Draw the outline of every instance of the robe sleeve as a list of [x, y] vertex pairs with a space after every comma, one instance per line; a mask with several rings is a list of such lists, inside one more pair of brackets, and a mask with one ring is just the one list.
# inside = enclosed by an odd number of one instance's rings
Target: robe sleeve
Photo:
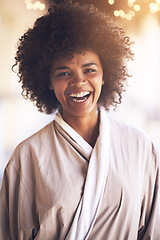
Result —
[[[3, 240], [23, 240], [31, 240], [34, 233], [33, 232], [33, 222], [30, 216], [32, 215], [31, 212], [31, 202], [28, 195], [23, 186], [23, 184], [22, 180], [20, 176], [20, 172], [14, 165], [9, 162], [4, 172], [1, 190], [0, 195], [0, 239]], [[23, 225], [26, 223], [31, 226], [26, 226], [31, 230], [24, 234], [21, 230], [21, 225]], [[22, 217], [20, 212], [24, 212], [23, 209], [25, 209], [25, 210], [28, 214]]]
[[6, 170], [6, 168], [4, 172], [2, 186], [0, 194], [0, 239], [4, 239], [8, 240], [11, 239], [10, 231], [9, 220], [9, 203], [8, 192], [9, 186], [8, 182], [9, 182]]
[[159, 240], [160, 238], [160, 175], [159, 171], [160, 167], [160, 159], [154, 148], [153, 144], [152, 147], [152, 151], [147, 151], [147, 158], [146, 156], [147, 161], [147, 165], [145, 171], [145, 177], [143, 195], [142, 200], [141, 213], [141, 217], [139, 227], [138, 240], [148, 240], [146, 239]]

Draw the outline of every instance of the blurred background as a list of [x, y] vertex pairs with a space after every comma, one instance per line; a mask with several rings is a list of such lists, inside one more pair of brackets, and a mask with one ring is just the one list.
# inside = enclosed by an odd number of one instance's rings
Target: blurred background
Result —
[[[117, 21], [118, 25], [124, 29], [126, 33], [135, 43], [132, 50], [135, 54], [134, 61], [128, 64], [132, 78], [129, 79], [127, 91], [123, 95], [122, 103], [115, 112], [111, 110], [110, 114], [122, 121], [126, 122], [139, 128], [146, 132], [150, 137], [158, 149], [160, 149], [160, 0], [79, 0], [79, 1], [92, 3], [104, 11], [108, 12]], [[40, 129], [53, 119], [55, 115], [46, 115], [37, 111], [31, 102], [24, 100], [21, 96], [21, 87], [18, 83], [18, 77], [12, 72], [11, 67], [14, 63], [14, 59], [17, 45], [17, 40], [28, 28], [33, 26], [34, 21], [39, 17], [45, 13], [53, 0], [0, 0], [0, 186], [2, 179], [3, 171], [12, 153], [17, 145], [26, 138]]]

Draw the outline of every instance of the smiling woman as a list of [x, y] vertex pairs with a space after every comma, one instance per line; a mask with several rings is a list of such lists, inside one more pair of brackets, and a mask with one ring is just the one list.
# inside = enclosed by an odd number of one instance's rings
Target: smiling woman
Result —
[[130, 49], [131, 43], [129, 39], [119, 27], [115, 26], [112, 20], [93, 6], [88, 5], [74, 4], [70, 1], [65, 1], [64, 3], [54, 4], [47, 14], [38, 19], [33, 27], [20, 38], [16, 58], [15, 66], [18, 66], [18, 74], [22, 88], [22, 94], [34, 102], [40, 111], [48, 113], [55, 111], [55, 117], [52, 122], [17, 146], [5, 170], [0, 195], [0, 239], [25, 240], [33, 239], [42, 240], [58, 239], [63, 240], [106, 240], [121, 239], [125, 240], [160, 239], [160, 229], [159, 160], [158, 155], [152, 143], [145, 134], [138, 130], [109, 117], [107, 111], [111, 105], [116, 105], [121, 102], [121, 97], [128, 75], [126, 61], [132, 59], [133, 54]]
[[62, 108], [62, 114], [64, 119], [68, 122], [66, 119], [66, 113], [67, 115], [71, 114], [71, 119], [75, 116], [80, 116], [84, 115], [88, 117], [92, 113], [97, 111], [97, 102], [100, 96], [102, 86], [103, 82], [103, 72], [101, 64], [99, 57], [94, 52], [86, 52], [80, 53], [74, 53], [72, 60], [66, 60], [56, 61], [56, 64], [53, 63], [53, 65], [51, 68], [51, 73], [50, 77], [51, 81], [50, 89], [53, 89], [57, 98], [61, 104]]
[[[89, 137], [88, 132], [85, 137], [84, 131], [79, 128], [80, 125], [84, 126], [84, 121], [86, 123], [90, 122], [90, 127], [95, 126], [98, 120], [97, 105], [98, 100], [100, 96], [103, 83], [103, 72], [100, 60], [97, 54], [91, 51], [84, 51], [86, 52], [77, 53], [73, 54], [73, 59], [64, 59], [59, 61], [55, 61], [51, 67], [50, 82], [50, 89], [54, 90], [55, 95], [60, 103], [62, 108], [61, 113], [64, 120], [71, 126], [87, 141], [93, 146], [96, 143], [92, 140], [96, 141], [98, 134], [98, 128], [96, 136]], [[83, 124], [79, 124], [82, 118], [83, 116]]]
[[[62, 4], [64, 3], [52, 6], [47, 15], [43, 16], [36, 21], [34, 27], [28, 30], [20, 39], [16, 59], [16, 64], [19, 68], [18, 74], [22, 83], [23, 95], [35, 103], [39, 110], [48, 113], [55, 111], [60, 105], [55, 96], [54, 91], [49, 90], [50, 77], [50, 70], [53, 62], [58, 59], [68, 58], [72, 58], [74, 53], [82, 51], [90, 50], [97, 54], [101, 62], [103, 70], [103, 75], [105, 84], [103, 85], [102, 92], [99, 99], [99, 103], [108, 109], [110, 105], [116, 105], [121, 102], [121, 94], [125, 88], [125, 81], [128, 76], [126, 62], [134, 57], [130, 47], [132, 43], [122, 30], [114, 24], [112, 19], [96, 9], [92, 6], [84, 6], [72, 4], [72, 11], [70, 3]], [[118, 94], [119, 100], [117, 97]]]

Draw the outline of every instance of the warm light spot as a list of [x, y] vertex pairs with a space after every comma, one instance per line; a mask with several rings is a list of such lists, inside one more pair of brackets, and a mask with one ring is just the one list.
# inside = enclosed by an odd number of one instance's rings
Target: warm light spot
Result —
[[26, 6], [27, 9], [30, 10], [33, 8], [33, 4], [32, 3], [28, 3]]
[[136, 4], [135, 6], [134, 4], [134, 10], [136, 11], [140, 11], [141, 8], [140, 5]]
[[118, 17], [120, 16], [120, 12], [117, 10], [115, 10], [114, 13], [115, 16]]
[[128, 3], [133, 3], [137, 0], [128, 0]]
[[39, 7], [40, 10], [44, 10], [45, 8], [45, 4], [41, 4]]
[[120, 16], [121, 18], [125, 18], [126, 15], [124, 11], [123, 10], [119, 10]]
[[150, 10], [151, 13], [155, 13], [159, 10], [159, 6], [155, 3], [153, 3], [153, 2], [149, 4]]
[[130, 21], [131, 19], [132, 21], [132, 15], [130, 14], [126, 14], [126, 19]]
[[155, 0], [156, 3], [160, 3], [160, 0]]
[[41, 2], [40, 1], [37, 1], [34, 5], [37, 10], [40, 6], [41, 4]]
[[42, 10], [46, 9], [45, 8], [45, 4], [44, 4], [39, 1], [36, 1], [34, 4], [30, 1], [32, 0], [25, 0], [26, 8], [29, 10], [39, 10], [37, 9]]
[[112, 5], [114, 4], [114, 0], [108, 0], [108, 2], [111, 6]]
[[134, 5], [134, 3], [128, 3], [129, 8], [130, 7], [133, 7]]
[[132, 10], [130, 10], [129, 13], [133, 18], [135, 16], [135, 12]]
[[128, 5], [129, 7], [133, 7], [134, 6], [134, 2], [137, 0], [128, 0]]

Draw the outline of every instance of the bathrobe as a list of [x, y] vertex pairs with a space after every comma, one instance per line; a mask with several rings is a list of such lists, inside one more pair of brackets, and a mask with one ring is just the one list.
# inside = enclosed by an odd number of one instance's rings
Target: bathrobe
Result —
[[0, 196], [0, 240], [29, 240], [33, 239], [40, 240], [81, 240], [85, 239], [92, 240], [137, 240], [145, 239], [160, 240], [160, 193], [159, 160], [158, 155], [151, 141], [143, 132], [116, 120], [108, 116], [107, 112], [102, 107], [100, 110], [100, 119], [99, 134], [94, 149], [73, 129], [64, 121], [59, 113], [57, 113], [55, 119], [41, 130], [18, 145], [10, 159], [5, 169]]

